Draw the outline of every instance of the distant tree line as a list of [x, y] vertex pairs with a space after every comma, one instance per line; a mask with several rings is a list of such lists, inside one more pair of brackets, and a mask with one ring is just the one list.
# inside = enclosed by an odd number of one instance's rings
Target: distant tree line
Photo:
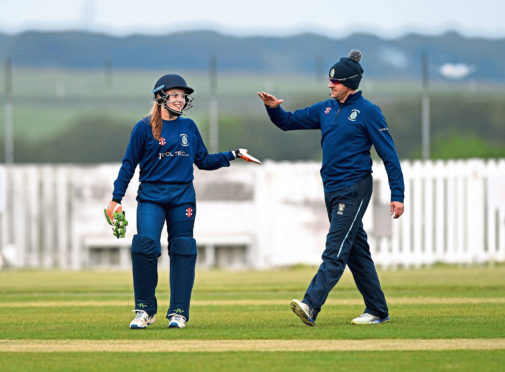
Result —
[[[466, 158], [492, 158], [505, 157], [505, 106], [500, 99], [491, 99], [485, 96], [478, 100], [468, 100], [460, 97], [434, 96], [431, 100], [431, 153], [433, 159]], [[56, 136], [37, 143], [27, 142], [17, 138], [15, 142], [15, 161], [22, 163], [41, 163], [45, 162], [72, 163], [119, 162], [124, 154], [129, 138], [131, 128], [126, 127], [123, 120], [111, 115], [100, 114], [82, 116], [70, 123], [67, 129]], [[321, 156], [319, 131], [302, 131], [284, 132], [274, 126], [265, 114], [245, 117], [238, 114], [224, 116], [220, 115], [220, 152], [246, 146], [259, 158], [280, 161], [320, 160]], [[401, 159], [421, 158], [421, 106], [420, 101], [405, 100], [380, 105], [387, 120]], [[207, 138], [206, 121], [198, 122], [203, 138]], [[302, 108], [304, 103], [296, 102], [290, 106], [286, 105], [286, 109]], [[3, 138], [0, 144], [0, 161], [4, 160]]]
[[[472, 78], [498, 82], [505, 82], [505, 39], [467, 38], [452, 31], [434, 36], [411, 34], [394, 39], [386, 39], [375, 35], [360, 33], [334, 38], [308, 33], [290, 36], [276, 37], [255, 36], [241, 37], [221, 34], [213, 31], [202, 30], [160, 35], [132, 35], [123, 37], [80, 31], [37, 32], [31, 31], [13, 35], [0, 33], [0, 61], [11, 59], [14, 65], [35, 68], [95, 69], [110, 68], [128, 70], [164, 70], [168, 68], [177, 70], [208, 71], [210, 55], [218, 56], [219, 72], [234, 71], [244, 72], [295, 73], [313, 74], [322, 72], [324, 77], [327, 67], [331, 66], [339, 57], [347, 54], [349, 50], [356, 48], [364, 52], [362, 63], [367, 76], [385, 78], [419, 78], [421, 73], [421, 53], [426, 52], [433, 70], [431, 78], [442, 78], [435, 70], [445, 63], [463, 63], [473, 68]], [[178, 58], [173, 58], [176, 50]]]

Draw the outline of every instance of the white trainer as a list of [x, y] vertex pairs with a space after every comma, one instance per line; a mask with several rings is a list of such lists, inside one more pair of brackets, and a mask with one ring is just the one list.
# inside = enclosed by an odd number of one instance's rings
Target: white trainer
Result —
[[174, 314], [169, 320], [169, 323], [168, 328], [185, 328], [186, 318], [183, 316], [178, 314]]
[[313, 313], [309, 306], [306, 304], [296, 299], [293, 299], [290, 305], [292, 310], [302, 321], [304, 323], [308, 326], [314, 327], [315, 323], [315, 322], [312, 317], [313, 317]]
[[389, 321], [390, 320], [389, 316], [385, 317], [386, 318], [381, 318], [378, 316], [373, 315], [368, 313], [364, 313], [359, 316], [359, 317], [352, 319], [351, 324], [361, 325], [362, 324], [377, 324]]
[[143, 329], [147, 328], [147, 326], [152, 324], [156, 321], [155, 320], [154, 316], [149, 316], [149, 315], [146, 311], [142, 310], [134, 310], [132, 311], [136, 314], [135, 318], [131, 321], [130, 325], [130, 329]]

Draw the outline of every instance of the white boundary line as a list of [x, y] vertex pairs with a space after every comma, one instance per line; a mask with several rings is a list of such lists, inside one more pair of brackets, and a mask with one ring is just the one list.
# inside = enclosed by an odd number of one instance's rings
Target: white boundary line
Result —
[[415, 351], [462, 350], [505, 350], [505, 338], [483, 339], [378, 339], [356, 340], [280, 340], [276, 339], [268, 340], [0, 340], [0, 352], [152, 352], [221, 352], [244, 351], [280, 352], [305, 351]]

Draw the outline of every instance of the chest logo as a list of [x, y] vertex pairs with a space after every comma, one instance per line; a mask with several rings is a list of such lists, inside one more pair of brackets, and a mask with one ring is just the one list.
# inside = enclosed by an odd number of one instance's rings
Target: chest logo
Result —
[[166, 142], [164, 138], [162, 137], [160, 137], [159, 142], [159, 143], [161, 146], [165, 145]]
[[354, 122], [354, 120], [355, 122], [357, 117], [360, 112], [359, 110], [355, 109], [353, 109], [348, 118], [349, 120]]
[[185, 134], [180, 134], [181, 140], [182, 147], [183, 146], [187, 146], [189, 145], [188, 140], [188, 136]]
[[331, 107], [326, 107], [325, 112], [326, 115], [329, 114], [330, 110], [331, 112]]

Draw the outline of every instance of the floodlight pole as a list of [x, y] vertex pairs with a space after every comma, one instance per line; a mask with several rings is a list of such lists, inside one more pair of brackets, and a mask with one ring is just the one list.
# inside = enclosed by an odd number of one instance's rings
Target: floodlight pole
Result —
[[13, 113], [12, 90], [12, 67], [11, 60], [7, 59], [5, 63], [4, 76], [5, 74], [5, 95], [6, 99], [5, 108], [5, 129], [4, 133], [5, 149], [5, 164], [9, 165], [14, 163], [14, 151], [13, 128]]
[[219, 148], [219, 139], [218, 116], [218, 106], [217, 83], [217, 58], [215, 55], [211, 55], [209, 61], [209, 128], [209, 147], [211, 153], [217, 153]]
[[109, 56], [104, 59], [104, 82], [106, 87], [112, 87], [113, 85], [113, 73], [112, 60]]
[[428, 60], [426, 52], [423, 52], [422, 57], [422, 120], [422, 156], [423, 160], [430, 160], [430, 105], [428, 83], [429, 81]]

